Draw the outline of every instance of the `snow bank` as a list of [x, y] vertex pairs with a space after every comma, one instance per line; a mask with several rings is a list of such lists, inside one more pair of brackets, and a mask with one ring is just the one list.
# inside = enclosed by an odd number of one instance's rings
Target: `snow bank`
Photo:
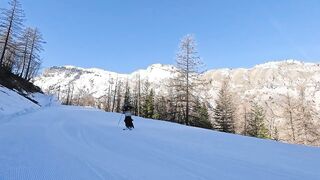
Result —
[[[54, 97], [39, 93], [35, 93], [28, 95], [28, 99], [17, 92], [2, 86], [0, 86], [0, 117], [2, 117], [10, 115], [27, 113], [27, 112], [39, 109], [42, 107], [52, 106], [60, 104], [58, 100]], [[33, 100], [39, 103], [36, 103], [31, 100]]]
[[7, 115], [23, 111], [29, 109], [39, 108], [40, 107], [31, 101], [20, 95], [16, 92], [4, 87], [0, 86], [0, 117], [4, 115]]
[[28, 96], [38, 102], [38, 104], [42, 107], [54, 106], [59, 105], [61, 104], [57, 98], [55, 97], [57, 96], [43, 94], [41, 93], [33, 93]]

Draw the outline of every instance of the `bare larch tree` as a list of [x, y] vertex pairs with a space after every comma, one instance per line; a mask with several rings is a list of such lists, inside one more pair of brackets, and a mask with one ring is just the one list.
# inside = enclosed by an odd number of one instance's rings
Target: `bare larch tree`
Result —
[[17, 0], [11, 0], [9, 3], [9, 7], [8, 9], [4, 9], [1, 11], [0, 22], [0, 26], [1, 30], [0, 39], [1, 46], [0, 47], [0, 66], [2, 67], [4, 63], [6, 54], [13, 54], [13, 51], [18, 48], [17, 47], [15, 43], [15, 39], [18, 38], [21, 32], [23, 26], [24, 16], [24, 11], [22, 10], [20, 2]]
[[189, 125], [190, 105], [195, 91], [198, 84], [197, 81], [199, 78], [199, 71], [202, 64], [198, 55], [197, 54], [195, 38], [191, 35], [187, 35], [182, 38], [176, 58], [176, 64], [177, 72], [175, 77], [173, 81], [174, 82], [173, 86], [175, 89], [178, 96], [179, 94], [181, 98], [178, 98], [183, 102], [184, 106], [184, 113], [183, 113], [185, 117], [184, 124]]

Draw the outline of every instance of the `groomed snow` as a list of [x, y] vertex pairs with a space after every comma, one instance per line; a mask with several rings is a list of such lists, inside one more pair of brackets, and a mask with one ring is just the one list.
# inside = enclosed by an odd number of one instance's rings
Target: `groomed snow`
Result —
[[243, 179], [250, 180], [320, 180], [320, 148], [292, 145], [222, 133], [165, 122], [134, 117], [134, 123], [137, 128], [132, 131], [122, 131], [123, 123], [118, 124], [118, 120], [122, 118], [120, 114], [108, 113], [91, 108], [74, 107], [70, 106], [55, 105], [38, 108], [33, 111], [15, 116], [11, 116], [4, 121], [0, 118], [0, 179], [38, 179], [78, 179], [137, 180], [185, 180], [204, 179], [235, 180]]

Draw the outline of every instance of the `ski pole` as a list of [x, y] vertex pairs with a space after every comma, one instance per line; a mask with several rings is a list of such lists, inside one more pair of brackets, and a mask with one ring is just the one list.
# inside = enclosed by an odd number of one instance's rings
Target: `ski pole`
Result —
[[118, 127], [122, 118], [123, 114], [121, 114], [121, 115], [118, 122]]

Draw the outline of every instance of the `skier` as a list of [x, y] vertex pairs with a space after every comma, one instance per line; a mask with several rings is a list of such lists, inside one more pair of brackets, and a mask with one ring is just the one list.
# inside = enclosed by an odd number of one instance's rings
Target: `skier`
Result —
[[131, 110], [133, 107], [129, 105], [125, 105], [123, 108], [123, 112], [125, 116], [124, 123], [125, 121], [125, 127], [126, 125], [127, 129], [132, 130], [134, 128], [132, 116], [131, 118], [132, 113], [131, 115]]

